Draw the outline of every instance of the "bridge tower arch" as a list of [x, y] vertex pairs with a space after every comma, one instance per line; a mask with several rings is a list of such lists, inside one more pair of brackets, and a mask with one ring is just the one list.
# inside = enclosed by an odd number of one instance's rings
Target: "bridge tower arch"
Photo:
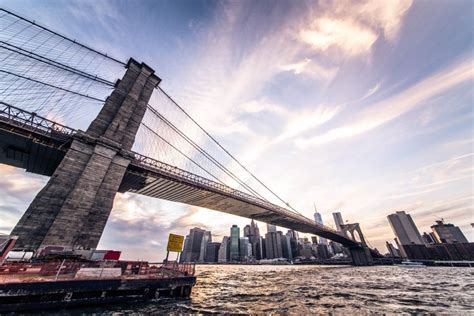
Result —
[[130, 59], [126, 67], [127, 69], [122, 79], [117, 81], [115, 88], [96, 117], [85, 132], [80, 131], [75, 135], [65, 156], [45, 186], [36, 196], [11, 233], [19, 238], [15, 248], [34, 249], [49, 245], [59, 245], [71, 248], [96, 249], [113, 205], [113, 201], [131, 158], [131, 148], [153, 90], [161, 81], [147, 65]]

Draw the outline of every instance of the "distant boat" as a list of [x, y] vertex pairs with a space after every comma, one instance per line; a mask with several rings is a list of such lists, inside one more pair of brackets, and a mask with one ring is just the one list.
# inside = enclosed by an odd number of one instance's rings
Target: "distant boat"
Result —
[[403, 260], [398, 266], [403, 267], [416, 268], [427, 267], [421, 262], [417, 262], [409, 260]]

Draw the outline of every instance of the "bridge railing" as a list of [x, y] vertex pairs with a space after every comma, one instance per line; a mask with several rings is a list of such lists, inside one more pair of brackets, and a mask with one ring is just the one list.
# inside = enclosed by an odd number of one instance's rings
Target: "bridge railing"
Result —
[[52, 138], [66, 139], [75, 134], [76, 130], [48, 119], [47, 119], [32, 112], [26, 111], [4, 102], [0, 100], [0, 121], [16, 126], [41, 135], [54, 137]]
[[197, 175], [171, 165], [164, 163], [160, 161], [134, 152], [135, 162], [158, 170], [159, 173], [164, 174], [181, 179], [186, 179], [192, 183], [216, 191], [221, 192], [246, 202], [281, 214], [300, 222], [305, 222], [309, 224], [317, 226], [322, 230], [331, 232], [340, 235], [340, 233], [329, 227], [315, 223], [315, 222], [301, 215], [288, 210], [272, 203], [222, 184]]

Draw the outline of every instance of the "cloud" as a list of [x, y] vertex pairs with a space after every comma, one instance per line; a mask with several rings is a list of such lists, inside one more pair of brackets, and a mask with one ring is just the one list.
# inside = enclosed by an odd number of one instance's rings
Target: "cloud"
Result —
[[274, 144], [293, 137], [323, 124], [329, 121], [341, 111], [341, 106], [322, 106], [324, 105], [316, 107], [315, 109], [309, 109], [298, 112], [291, 115], [288, 120], [284, 131], [277, 137], [271, 142]]
[[337, 73], [338, 69], [334, 67], [329, 68], [322, 65], [318, 63], [314, 60], [308, 59], [310, 58], [306, 58], [300, 62], [284, 65], [279, 67], [284, 71], [292, 72], [297, 75], [303, 74], [313, 78], [320, 79], [330, 80], [334, 78]]
[[394, 40], [398, 34], [402, 23], [403, 17], [412, 5], [413, 1], [411, 0], [386, 0], [386, 1], [370, 0], [355, 1], [346, 0], [340, 1], [323, 1], [322, 7], [331, 14], [338, 17], [344, 17], [347, 19], [352, 19], [375, 30], [379, 30], [382, 31], [385, 37], [390, 40]]
[[240, 105], [240, 107], [243, 111], [247, 113], [251, 113], [268, 112], [277, 114], [283, 116], [289, 115], [290, 111], [284, 107], [275, 103], [270, 101], [269, 99], [264, 97], [265, 98], [256, 99], [246, 102]]
[[355, 120], [345, 126], [332, 129], [321, 135], [306, 139], [302, 138], [297, 140], [296, 145], [301, 148], [331, 142], [339, 139], [350, 138], [376, 128], [397, 118], [423, 104], [423, 102], [457, 85], [467, 81], [472, 80], [474, 73], [472, 69], [472, 59], [470, 58], [455, 65], [450, 68], [437, 73], [427, 78], [394, 96], [374, 104], [356, 116]]
[[315, 51], [332, 59], [342, 59], [358, 57], [369, 55], [373, 45], [379, 37], [379, 34], [383, 34], [385, 38], [390, 41], [395, 40], [399, 31], [403, 17], [411, 6], [412, 0], [397, 1], [397, 0], [384, 1], [370, 0], [368, 1], [322, 1], [320, 5], [316, 10], [315, 17], [311, 23], [301, 28], [298, 35], [301, 41], [310, 45]]
[[316, 51], [324, 53], [329, 53], [333, 50], [344, 57], [354, 57], [366, 54], [377, 39], [377, 34], [370, 29], [351, 21], [336, 19], [323, 18], [317, 20], [314, 25], [310, 30], [302, 30], [300, 33], [300, 37], [302, 41], [307, 43], [313, 47]]
[[377, 84], [367, 91], [367, 93], [360, 99], [365, 99], [373, 95], [379, 90], [381, 85], [379, 84], [381, 83], [377, 83]]

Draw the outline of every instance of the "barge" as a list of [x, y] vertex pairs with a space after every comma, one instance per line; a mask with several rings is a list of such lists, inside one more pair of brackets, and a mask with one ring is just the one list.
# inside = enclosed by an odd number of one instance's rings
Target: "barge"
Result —
[[83, 259], [79, 257], [68, 257], [55, 256], [41, 260], [33, 260], [26, 262], [0, 262], [0, 313], [34, 310], [40, 310], [123, 302], [134, 302], [167, 297], [188, 299], [196, 282], [194, 263], [179, 263], [175, 261], [167, 261], [160, 263], [154, 263], [137, 261], [104, 260], [96, 261]]

